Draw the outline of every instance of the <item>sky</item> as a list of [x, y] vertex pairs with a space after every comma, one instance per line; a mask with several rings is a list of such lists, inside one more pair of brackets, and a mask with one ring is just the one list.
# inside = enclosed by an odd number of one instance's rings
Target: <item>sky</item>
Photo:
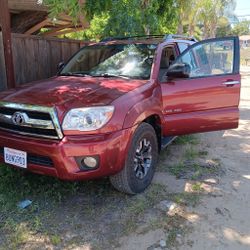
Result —
[[237, 16], [241, 19], [243, 18], [250, 19], [250, 0], [236, 0], [236, 4], [237, 3], [235, 12]]

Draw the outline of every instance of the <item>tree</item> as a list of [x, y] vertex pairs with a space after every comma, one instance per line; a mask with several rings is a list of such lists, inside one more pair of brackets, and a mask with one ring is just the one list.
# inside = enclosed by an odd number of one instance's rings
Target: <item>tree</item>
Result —
[[199, 32], [198, 18], [199, 10], [199, 0], [176, 0], [178, 12], [178, 17], [179, 21], [177, 31], [178, 34], [186, 34], [186, 33], [190, 36], [196, 36]]
[[49, 7], [51, 17], [56, 18], [60, 13], [65, 13], [71, 16], [75, 23], [87, 18], [90, 23], [90, 28], [77, 34], [71, 34], [67, 36], [88, 39], [100, 39], [109, 36], [130, 36], [134, 35], [172, 33], [185, 34], [199, 38], [204, 38], [215, 37], [217, 31], [222, 34], [226, 33], [226, 29], [230, 27], [225, 24], [228, 16], [232, 16], [235, 5], [235, 0], [94, 0], [43, 0]]
[[250, 21], [246, 20], [244, 20], [235, 25], [230, 33], [231, 35], [235, 35], [239, 36], [244, 35], [249, 35], [250, 33]]
[[230, 24], [227, 18], [226, 17], [222, 17], [220, 18], [219, 18], [217, 27], [216, 32], [216, 37], [224, 37], [230, 35], [232, 29]]
[[[109, 36], [126, 36], [146, 34], [154, 34], [166, 32], [172, 33], [175, 32], [177, 23], [176, 14], [176, 7], [174, 7], [174, 0], [94, 0], [86, 0], [85, 6], [82, 0], [44, 0], [48, 6], [50, 11], [50, 16], [56, 18], [60, 13], [65, 13], [71, 16], [75, 22], [79, 21], [83, 16], [87, 17], [90, 23], [90, 29], [81, 33], [87, 38], [92, 38], [96, 34], [98, 38]], [[96, 29], [98, 26], [98, 35]]]
[[235, 7], [235, 0], [189, 0], [191, 1], [183, 0], [175, 0], [177, 1], [179, 21], [178, 32], [182, 33], [187, 31], [188, 35], [199, 37], [202, 29], [202, 37], [204, 38], [215, 37], [217, 28], [220, 23], [220, 20], [223, 16], [226, 20], [228, 15], [232, 15], [233, 10]]
[[203, 38], [215, 37], [216, 33], [216, 30], [219, 18], [222, 16], [223, 12], [223, 8], [222, 1], [220, 0], [215, 0], [217, 1], [211, 0], [203, 0], [199, 1], [199, 7], [200, 11], [199, 16], [200, 21], [203, 25]]

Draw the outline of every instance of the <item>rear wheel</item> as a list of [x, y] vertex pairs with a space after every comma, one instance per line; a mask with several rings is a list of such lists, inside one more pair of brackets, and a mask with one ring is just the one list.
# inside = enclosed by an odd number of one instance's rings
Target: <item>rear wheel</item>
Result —
[[133, 137], [128, 154], [126, 158], [125, 165], [122, 171], [115, 175], [110, 177], [111, 184], [118, 190], [130, 194], [134, 194], [139, 193], [145, 190], [150, 184], [152, 180], [155, 171], [155, 167], [158, 159], [158, 146], [156, 134], [154, 129], [151, 125], [146, 123], [142, 123], [136, 130]]

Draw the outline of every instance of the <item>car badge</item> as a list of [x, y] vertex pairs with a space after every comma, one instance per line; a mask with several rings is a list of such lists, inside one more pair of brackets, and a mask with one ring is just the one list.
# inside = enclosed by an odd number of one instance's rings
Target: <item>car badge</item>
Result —
[[12, 116], [12, 120], [13, 124], [21, 126], [22, 125], [26, 124], [27, 119], [27, 115], [25, 113], [19, 112], [15, 112]]

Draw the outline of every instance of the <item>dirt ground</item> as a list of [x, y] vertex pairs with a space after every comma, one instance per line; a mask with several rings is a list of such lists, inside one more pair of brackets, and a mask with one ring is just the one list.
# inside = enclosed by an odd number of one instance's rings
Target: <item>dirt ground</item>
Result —
[[[181, 250], [232, 249], [236, 250], [250, 249], [250, 100], [250, 68], [242, 67], [242, 85], [240, 109], [240, 125], [238, 129], [180, 137], [171, 145], [161, 153], [160, 159], [152, 185], [142, 195], [130, 196], [115, 191], [106, 179], [94, 181], [75, 183], [62, 182], [53, 178], [26, 173], [8, 167], [4, 165], [0, 165], [0, 250], [11, 249], [86, 250], [157, 250], [176, 249]], [[30, 206], [22, 210], [17, 207], [17, 203], [27, 198], [33, 202]]]
[[[204, 193], [198, 206], [192, 207], [187, 206], [181, 216], [186, 218], [185, 224], [190, 226], [189, 232], [180, 240], [178, 244], [169, 248], [184, 250], [190, 249], [194, 250], [219, 249], [217, 250], [228, 249], [237, 250], [250, 249], [250, 151], [250, 68], [242, 67], [242, 84], [240, 108], [240, 124], [238, 129], [225, 131], [207, 133], [199, 135], [199, 146], [208, 151], [208, 155], [212, 158], [219, 158], [221, 166], [223, 166], [225, 173], [221, 176], [217, 176], [203, 181]], [[166, 237], [163, 231], [158, 229], [147, 233], [146, 235], [140, 236], [134, 234], [123, 239], [121, 250], [135, 249], [139, 250], [148, 249], [148, 245], [154, 241]], [[190, 181], [184, 182], [173, 179], [158, 173], [155, 179], [156, 182], [165, 183], [173, 192], [175, 188], [180, 192], [180, 190], [187, 191]]]
[[218, 180], [218, 184], [214, 186], [213, 195], [208, 197], [203, 198], [201, 204], [191, 211], [197, 216], [193, 222], [193, 232], [186, 237], [185, 242], [193, 242], [191, 247], [185, 243], [180, 249], [192, 249], [196, 250], [205, 249], [232, 249], [236, 250], [245, 249], [250, 249], [250, 158], [250, 68], [242, 67], [242, 84], [240, 108], [240, 125], [238, 129], [201, 135], [202, 141], [210, 145], [208, 152], [216, 157], [220, 157], [222, 165], [226, 168], [226, 174]]

